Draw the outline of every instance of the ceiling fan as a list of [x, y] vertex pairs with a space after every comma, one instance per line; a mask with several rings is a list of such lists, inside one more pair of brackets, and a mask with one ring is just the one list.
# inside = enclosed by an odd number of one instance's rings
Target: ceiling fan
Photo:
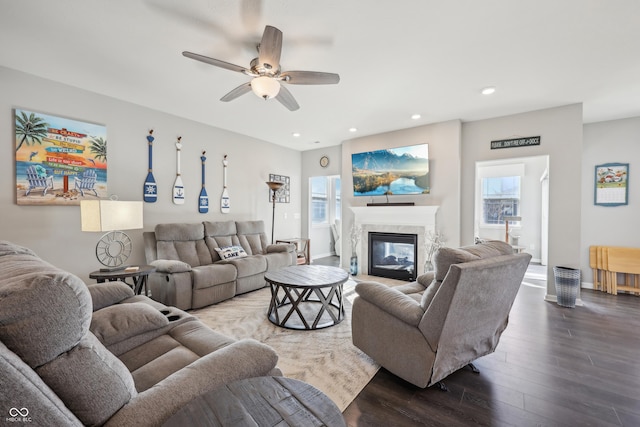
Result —
[[330, 84], [337, 84], [340, 79], [339, 74], [313, 71], [281, 71], [280, 62], [282, 43], [282, 31], [272, 26], [266, 26], [260, 43], [258, 47], [258, 57], [253, 59], [250, 64], [250, 68], [247, 68], [209, 57], [186, 51], [182, 52], [183, 56], [225, 69], [242, 73], [253, 78], [252, 80], [235, 88], [221, 98], [222, 102], [229, 102], [248, 92], [253, 91], [258, 96], [266, 100], [274, 98], [290, 110], [294, 111], [300, 108], [297, 102], [289, 90], [280, 83], [307, 85]]

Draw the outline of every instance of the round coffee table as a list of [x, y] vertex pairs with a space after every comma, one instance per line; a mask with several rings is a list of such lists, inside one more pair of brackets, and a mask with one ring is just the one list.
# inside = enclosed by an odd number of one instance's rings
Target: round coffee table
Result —
[[343, 285], [347, 280], [349, 276], [344, 270], [334, 267], [314, 265], [299, 265], [286, 267], [275, 271], [265, 273], [265, 280], [270, 284], [272, 296], [268, 312], [268, 317], [271, 322], [279, 326], [291, 329], [302, 329], [311, 330], [329, 327], [338, 324], [344, 319], [343, 296]]
[[346, 423], [337, 406], [322, 392], [310, 385], [301, 381], [284, 377], [257, 377], [237, 381], [220, 387], [194, 399], [167, 420], [163, 427], [182, 427], [187, 426], [210, 427], [239, 426], [311, 426], [346, 427]]

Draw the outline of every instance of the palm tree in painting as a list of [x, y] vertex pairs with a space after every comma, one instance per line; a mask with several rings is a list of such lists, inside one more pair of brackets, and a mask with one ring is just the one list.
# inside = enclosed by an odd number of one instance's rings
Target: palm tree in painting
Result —
[[94, 158], [97, 160], [101, 159], [106, 162], [107, 160], [107, 141], [100, 137], [93, 137], [90, 144], [90, 148], [91, 152], [95, 154]]
[[21, 139], [15, 151], [19, 151], [25, 141], [27, 145], [34, 144], [42, 144], [42, 140], [47, 134], [49, 124], [43, 119], [31, 112], [29, 116], [24, 112], [20, 110], [20, 115], [16, 115], [16, 139]]

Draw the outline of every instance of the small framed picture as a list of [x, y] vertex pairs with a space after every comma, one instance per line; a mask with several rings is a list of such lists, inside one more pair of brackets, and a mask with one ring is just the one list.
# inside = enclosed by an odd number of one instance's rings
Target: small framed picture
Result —
[[629, 163], [608, 163], [595, 166], [594, 204], [604, 206], [619, 206], [628, 204]]
[[[269, 181], [273, 181], [282, 182], [284, 185], [276, 192], [275, 197], [275, 203], [290, 203], [290, 177], [276, 174], [269, 174]], [[269, 190], [269, 202], [272, 202], [271, 195], [271, 190]]]

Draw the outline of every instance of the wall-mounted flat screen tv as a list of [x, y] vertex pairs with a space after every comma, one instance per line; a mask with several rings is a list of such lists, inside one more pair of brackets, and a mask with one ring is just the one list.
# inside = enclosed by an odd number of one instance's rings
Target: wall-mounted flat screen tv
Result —
[[354, 196], [401, 195], [430, 194], [428, 144], [414, 145], [352, 154], [352, 166]]

